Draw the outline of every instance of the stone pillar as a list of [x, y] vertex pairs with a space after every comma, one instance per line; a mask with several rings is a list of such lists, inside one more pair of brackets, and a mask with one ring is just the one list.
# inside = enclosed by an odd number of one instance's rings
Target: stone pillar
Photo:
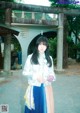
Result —
[[9, 72], [11, 68], [11, 38], [10, 34], [8, 35], [7, 33], [7, 36], [3, 39], [5, 39], [4, 42], [4, 70], [5, 72]]
[[42, 20], [45, 20], [45, 13], [42, 13]]
[[12, 13], [12, 23], [15, 23], [16, 16], [14, 10]]
[[[5, 39], [4, 42], [4, 73], [9, 75], [11, 67], [11, 33], [7, 33], [5, 37], [3, 38]], [[7, 10], [6, 8], [5, 15], [5, 24], [8, 26], [10, 26], [11, 22], [11, 13], [12, 15], [11, 10], [9, 7]]]
[[24, 20], [25, 16], [25, 13], [26, 12], [22, 11], [21, 19], [22, 17]]
[[35, 14], [36, 13], [32, 12], [32, 20], [35, 20]]
[[15, 12], [13, 10], [12, 14], [12, 18], [13, 18], [17, 17], [15, 16]]
[[59, 24], [58, 22], [58, 28], [57, 41], [57, 69], [58, 71], [62, 71], [63, 67], [63, 26], [64, 14], [60, 13], [58, 16], [58, 20]]

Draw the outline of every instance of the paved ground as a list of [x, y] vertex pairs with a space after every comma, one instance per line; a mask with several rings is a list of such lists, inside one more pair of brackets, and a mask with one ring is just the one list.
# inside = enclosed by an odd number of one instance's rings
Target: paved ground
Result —
[[[68, 70], [64, 71], [66, 72], [62, 74], [56, 74], [57, 79], [56, 82], [53, 83], [54, 97], [55, 109], [55, 113], [80, 113], [80, 73], [77, 73], [78, 70], [76, 69], [75, 73], [73, 68], [73, 72], [71, 68], [70, 67], [68, 72]], [[27, 84], [27, 80], [22, 75], [22, 71], [20, 70], [18, 71], [13, 71], [13, 75], [7, 78], [0, 82], [0, 105], [3, 104], [8, 104], [9, 106], [9, 113], [23, 113], [24, 109], [24, 98], [23, 98], [25, 90], [26, 90]], [[80, 68], [79, 69], [80, 71]]]

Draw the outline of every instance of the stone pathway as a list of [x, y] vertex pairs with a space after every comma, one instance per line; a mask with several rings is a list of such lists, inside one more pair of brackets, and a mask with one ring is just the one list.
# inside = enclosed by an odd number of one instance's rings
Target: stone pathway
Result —
[[64, 72], [64, 74], [69, 75], [80, 75], [80, 63], [76, 63], [73, 65], [69, 65], [68, 67]]
[[[74, 65], [72, 69], [70, 65], [67, 70], [65, 70], [63, 74], [56, 74], [57, 79], [56, 82], [53, 83], [54, 98], [55, 108], [55, 113], [80, 113], [80, 72], [79, 74], [80, 70], [79, 66], [80, 66], [79, 64], [75, 70], [75, 66]], [[5, 104], [9, 105], [9, 113], [25, 113], [23, 112], [24, 110], [24, 95], [27, 85], [27, 79], [23, 76], [22, 75], [22, 70], [17, 70], [19, 71], [15, 70], [17, 71], [13, 71], [13, 75], [6, 78], [5, 80], [1, 81], [0, 82], [0, 106], [1, 104]]]

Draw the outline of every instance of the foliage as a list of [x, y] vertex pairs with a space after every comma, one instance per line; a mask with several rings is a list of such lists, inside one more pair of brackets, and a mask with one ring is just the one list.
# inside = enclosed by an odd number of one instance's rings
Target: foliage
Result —
[[58, 4], [75, 4], [79, 2], [80, 1], [72, 0], [49, 0], [52, 2]]
[[[3, 10], [0, 9], [0, 23], [5, 23], [5, 9]], [[1, 1], [10, 2], [14, 2], [14, 0], [0, 0]]]
[[0, 23], [4, 23], [5, 21], [5, 15], [4, 17], [5, 13], [5, 10], [0, 10]]
[[50, 53], [53, 58], [57, 58], [56, 57], [57, 52], [56, 54], [57, 48], [57, 38], [56, 37], [54, 38], [50, 38], [49, 41], [49, 47]]
[[21, 51], [21, 47], [19, 42], [18, 42], [17, 38], [13, 37], [11, 40], [11, 43], [14, 45], [14, 49], [16, 52]]
[[77, 45], [77, 50], [80, 51], [80, 41]]
[[77, 48], [78, 52], [77, 50], [78, 54], [77, 62], [80, 62], [80, 41], [77, 45]]
[[0, 1], [11, 2], [19, 2], [19, 3], [23, 0], [0, 0]]
[[74, 43], [72, 38], [71, 37], [67, 37], [67, 42], [69, 45], [73, 45]]
[[[80, 43], [76, 44], [74, 43], [73, 39], [69, 36], [68, 38], [67, 36], [68, 49], [68, 57], [75, 59], [75, 51], [78, 51], [79, 53], [80, 49]], [[54, 38], [50, 38], [49, 41], [49, 46], [50, 54], [53, 58], [55, 61], [57, 54], [57, 38], [56, 37]]]
[[[0, 23], [5, 23], [5, 9], [3, 10], [0, 9]], [[22, 0], [0, 0], [0, 1], [11, 2], [16, 2], [20, 3]]]
[[[80, 53], [79, 54], [80, 48], [80, 42], [78, 41], [80, 41], [79, 37], [80, 31], [80, 16], [69, 16], [67, 17], [68, 21], [70, 30], [68, 31], [72, 33], [73, 32], [75, 36], [76, 40], [75, 38], [75, 44], [74, 44], [69, 43], [69, 56], [73, 58], [77, 59], [77, 57]], [[73, 41], [71, 42], [73, 43]], [[68, 41], [69, 41], [69, 40], [68, 39]]]
[[[78, 51], [80, 51], [79, 48], [80, 47], [78, 43], [77, 45], [77, 40], [80, 41], [79, 37], [80, 31], [80, 16], [70, 15], [66, 15], [68, 22], [68, 30], [69, 32], [68, 33], [70, 37], [72, 33], [73, 32], [75, 36], [75, 44], [73, 41], [69, 36], [67, 40], [68, 44], [68, 56], [72, 58], [77, 58]], [[79, 8], [80, 10], [80, 5], [76, 3], [80, 3], [80, 1], [76, 0], [48, 0], [51, 2], [51, 6], [54, 7], [64, 8], [69, 9], [78, 9]]]
[[1, 1], [10, 2], [14, 2], [14, 0], [0, 0]]
[[78, 16], [70, 16], [68, 15], [67, 17], [70, 28], [70, 30], [72, 30], [74, 34], [79, 33], [80, 31], [80, 15]]
[[80, 8], [80, 5], [78, 4], [80, 1], [78, 0], [48, 0], [51, 2], [51, 6], [55, 7], [59, 7], [72, 8]]
[[80, 51], [80, 43], [76, 44], [74, 43], [71, 37], [67, 37], [68, 49], [68, 57], [70, 57], [75, 59], [75, 51]]

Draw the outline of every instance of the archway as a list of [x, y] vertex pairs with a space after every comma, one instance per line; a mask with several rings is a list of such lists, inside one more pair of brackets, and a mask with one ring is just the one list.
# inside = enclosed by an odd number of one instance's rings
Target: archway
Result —
[[[31, 54], [33, 52], [37, 38], [41, 36], [41, 34], [39, 34], [35, 37], [34, 38], [29, 45], [27, 54]], [[48, 39], [52, 37], [53, 38], [55, 38], [57, 35], [58, 34], [54, 31], [49, 31], [47, 32], [43, 32], [43, 35], [47, 37]]]
[[[20, 44], [18, 40], [14, 35], [11, 40], [11, 69], [21, 69], [22, 67], [22, 49]], [[1, 49], [1, 51], [0, 54], [1, 52], [0, 57], [1, 62], [0, 65], [0, 69], [3, 69], [3, 65], [4, 59], [3, 61], [4, 57], [4, 38], [6, 37], [1, 37], [1, 45], [0, 43]]]
[[22, 49], [20, 44], [17, 38], [15, 37], [13, 37], [11, 41], [11, 43], [12, 43], [14, 47], [12, 51], [11, 52], [11, 69], [15, 70], [16, 69], [21, 69], [22, 67]]

